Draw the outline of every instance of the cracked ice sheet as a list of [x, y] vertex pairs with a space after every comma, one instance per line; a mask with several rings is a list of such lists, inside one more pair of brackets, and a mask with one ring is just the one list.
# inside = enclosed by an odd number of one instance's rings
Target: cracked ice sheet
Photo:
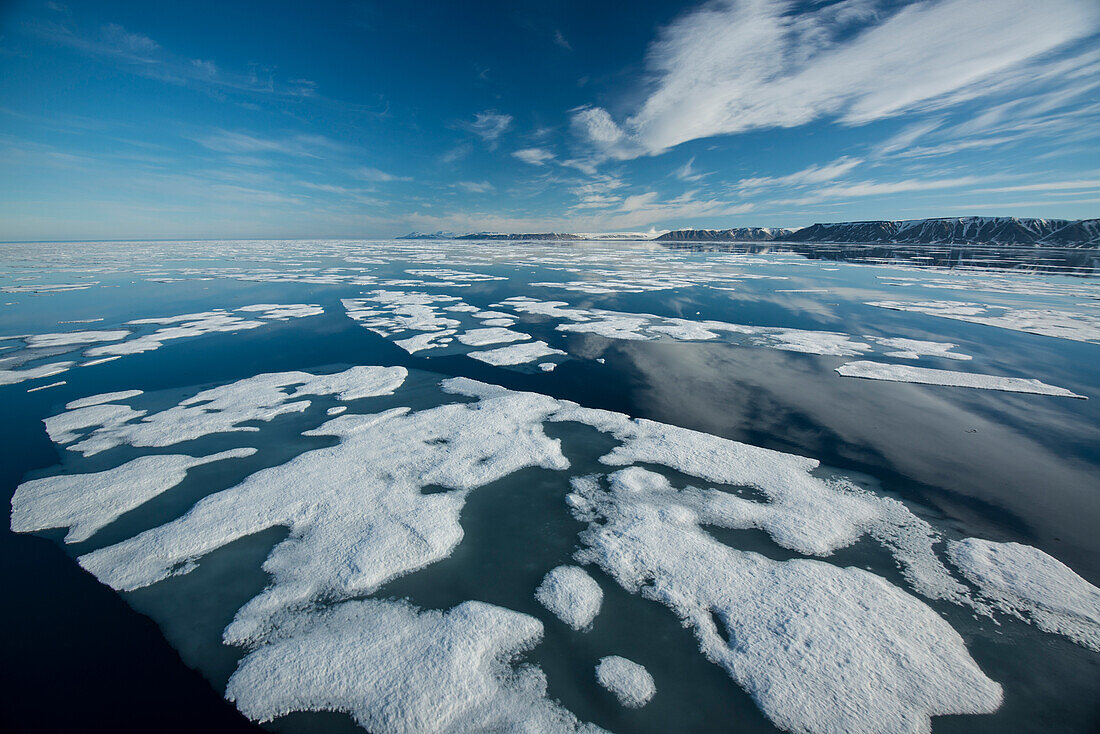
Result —
[[707, 521], [659, 474], [633, 467], [610, 476], [610, 490], [601, 490], [597, 481], [578, 481], [571, 499], [579, 518], [590, 522], [578, 560], [597, 564], [628, 590], [667, 605], [692, 628], [704, 654], [738, 682], [778, 727], [793, 731], [834, 732], [931, 732], [931, 715], [993, 713], [1002, 703], [1002, 690], [973, 663], [959, 634], [923, 602], [869, 572], [809, 560], [775, 561], [755, 553], [738, 551], [717, 541], [699, 526]]
[[1076, 341], [1100, 344], [1100, 317], [1090, 314], [1049, 309], [1015, 309], [1003, 306], [951, 301], [926, 301], [914, 302], [892, 301], [873, 301], [866, 304], [892, 310], [919, 313], [1006, 329]]
[[1066, 636], [1081, 645], [1100, 652], [1100, 591], [1059, 561], [1036, 548], [1016, 543], [1000, 543], [974, 538], [948, 542], [948, 555], [952, 563], [1001, 611], [1032, 622], [1045, 631]]
[[1047, 384], [1035, 379], [997, 376], [883, 363], [868, 361], [858, 361], [844, 364], [834, 370], [841, 376], [885, 381], [983, 389], [1000, 391], [1088, 399], [1083, 395], [1077, 394], [1067, 389]]

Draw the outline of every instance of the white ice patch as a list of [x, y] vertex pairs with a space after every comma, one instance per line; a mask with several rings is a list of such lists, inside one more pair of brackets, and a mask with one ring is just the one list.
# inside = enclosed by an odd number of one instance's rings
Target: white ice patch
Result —
[[1031, 622], [1045, 631], [1063, 635], [1088, 648], [1100, 652], [1100, 591], [1059, 561], [1036, 548], [1016, 543], [1000, 543], [974, 538], [948, 542], [948, 556], [970, 582], [1000, 610]]
[[44, 378], [63, 373], [76, 363], [69, 361], [61, 361], [25, 369], [18, 369], [14, 370], [0, 369], [0, 385], [16, 384], [28, 380]]
[[544, 302], [524, 297], [514, 297], [501, 302], [497, 306], [511, 308], [518, 312], [564, 320], [556, 329], [567, 333], [591, 333], [610, 339], [633, 340], [650, 340], [664, 337], [684, 341], [705, 341], [721, 339], [737, 344], [822, 355], [845, 356], [856, 356], [872, 350], [872, 346], [856, 340], [850, 335], [834, 332], [753, 326], [708, 320], [698, 321], [686, 319], [662, 317], [650, 314], [635, 314], [595, 309], [566, 308], [567, 303], [559, 301]]
[[842, 365], [834, 370], [843, 376], [876, 380], [945, 386], [961, 387], [1087, 399], [1067, 389], [1047, 384], [1035, 379], [996, 376], [882, 363], [867, 361], [857, 361]]
[[75, 400], [66, 404], [65, 409], [72, 410], [107, 403], [122, 401], [143, 394], [142, 390], [128, 390], [99, 394]]
[[[554, 355], [565, 355], [566, 352], [551, 347], [543, 341], [539, 340], [490, 350], [470, 352], [468, 356], [495, 366], [504, 366], [528, 363], [546, 357]], [[546, 369], [543, 365], [539, 365], [541, 369]], [[552, 365], [555, 363], [542, 363]]]
[[[45, 421], [47, 430], [57, 443], [69, 443], [76, 439], [76, 431], [99, 425], [96, 429], [68, 448], [91, 455], [125, 444], [136, 446], [167, 446], [216, 433], [228, 432], [257, 431], [256, 427], [240, 425], [250, 421], [269, 421], [285, 413], [305, 411], [311, 403], [305, 396], [334, 394], [342, 401], [393, 393], [405, 379], [407, 371], [400, 367], [385, 368], [360, 366], [332, 375], [318, 375], [302, 372], [264, 374], [203, 391], [173, 407], [135, 422], [145, 412], [113, 404], [86, 407], [49, 418]], [[286, 390], [297, 385], [292, 392]]]
[[601, 686], [614, 694], [623, 706], [631, 708], [641, 708], [657, 693], [653, 678], [645, 667], [628, 659], [618, 656], [608, 656], [601, 659], [596, 667], [596, 677]]
[[83, 345], [93, 343], [123, 340], [132, 333], [127, 330], [113, 330], [111, 331], [83, 331], [43, 334], [30, 336], [25, 339], [25, 343], [28, 348], [51, 348]]
[[88, 357], [118, 356], [142, 353], [158, 349], [167, 341], [195, 337], [210, 333], [239, 331], [257, 328], [272, 320], [284, 320], [322, 314], [324, 309], [314, 304], [256, 304], [235, 309], [252, 316], [246, 319], [223, 309], [215, 309], [210, 311], [172, 316], [147, 318], [129, 321], [127, 325], [159, 325], [163, 327], [152, 333], [139, 336], [120, 343], [91, 348], [83, 353]]
[[913, 312], [1030, 333], [1083, 342], [1100, 343], [1100, 316], [1049, 309], [1015, 309], [1004, 306], [965, 302], [942, 301], [903, 302], [899, 301], [877, 301], [866, 304], [893, 310]]
[[253, 313], [261, 318], [271, 320], [286, 320], [292, 318], [300, 318], [324, 314], [323, 308], [315, 304], [256, 304], [238, 308], [234, 310], [249, 313]]
[[[265, 637], [275, 613], [321, 599], [342, 599], [372, 592], [387, 581], [448, 556], [464, 535], [458, 518], [470, 491], [525, 467], [568, 468], [558, 441], [547, 438], [541, 428], [542, 421], [557, 408], [557, 401], [543, 396], [502, 391], [473, 404], [450, 404], [412, 414], [402, 407], [374, 415], [342, 414], [307, 435], [339, 436], [338, 445], [302, 453], [287, 463], [259, 471], [234, 487], [204, 498], [183, 517], [116, 545], [80, 557], [80, 563], [104, 583], [124, 591], [153, 584], [231, 541], [276, 526], [288, 527], [290, 537], [275, 547], [263, 567], [273, 577], [272, 585], [242, 608], [226, 632], [226, 640], [239, 645]], [[424, 486], [448, 487], [449, 492], [420, 493]]]
[[870, 340], [897, 351], [886, 352], [884, 356], [906, 359], [917, 359], [921, 357], [928, 356], [964, 361], [970, 360], [972, 356], [951, 351], [958, 346], [958, 344], [898, 338], [866, 337]]
[[527, 340], [532, 338], [526, 334], [499, 327], [489, 327], [469, 330], [457, 337], [460, 342], [469, 346], [481, 346]]
[[834, 732], [928, 732], [934, 715], [992, 713], [1003, 700], [1000, 686], [986, 677], [971, 659], [959, 634], [926, 604], [869, 572], [809, 560], [775, 561], [755, 553], [738, 551], [717, 541], [700, 527], [709, 521], [661, 476], [636, 467], [612, 474], [610, 490], [603, 491], [595, 481], [577, 482], [571, 500], [578, 517], [590, 522], [578, 560], [598, 564], [628, 590], [667, 605], [693, 629], [703, 652], [741, 685], [778, 727], [793, 731]]
[[68, 526], [69, 531], [65, 538], [66, 543], [82, 542], [126, 512], [135, 508], [179, 484], [190, 468], [224, 459], [248, 456], [257, 452], [251, 448], [240, 448], [198, 458], [184, 455], [145, 455], [113, 469], [90, 474], [60, 475], [33, 480], [20, 484], [12, 498], [11, 528], [13, 532], [29, 532]]
[[548, 572], [534, 594], [536, 599], [549, 611], [575, 630], [579, 630], [589, 627], [598, 613], [602, 603], [603, 593], [597, 582], [582, 569], [576, 566], [559, 566]]
[[252, 720], [268, 721], [294, 711], [345, 711], [363, 728], [377, 734], [418, 734], [422, 732], [522, 731], [534, 734], [544, 732], [599, 731], [594, 727], [581, 725], [571, 713], [546, 697], [547, 681], [540, 668], [529, 665], [512, 666], [511, 661], [542, 639], [542, 624], [533, 617], [482, 602], [468, 601], [445, 612], [419, 611], [403, 602], [370, 600], [345, 602], [325, 611], [286, 616], [274, 640], [245, 656], [229, 683], [226, 695]]

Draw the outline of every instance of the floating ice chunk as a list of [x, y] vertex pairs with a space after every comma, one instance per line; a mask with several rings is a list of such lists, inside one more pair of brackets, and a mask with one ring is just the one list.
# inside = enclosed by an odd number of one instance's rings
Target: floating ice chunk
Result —
[[1100, 343], [1100, 316], [1050, 309], [1014, 309], [1004, 306], [952, 301], [927, 301], [913, 302], [891, 301], [874, 301], [866, 304], [893, 310], [913, 312], [1030, 333], [1083, 342]]
[[183, 338], [189, 338], [216, 332], [229, 332], [257, 328], [264, 325], [263, 321], [243, 319], [221, 310], [168, 317], [162, 317], [133, 320], [127, 323], [133, 325], [158, 324], [167, 325], [151, 334], [147, 334], [124, 342], [89, 349], [84, 352], [84, 356], [93, 357], [136, 354], [159, 349], [165, 341]]
[[457, 336], [459, 341], [469, 346], [479, 346], [527, 340], [532, 338], [527, 334], [499, 327], [472, 329]]
[[795, 731], [830, 732], [929, 732], [931, 715], [992, 713], [1003, 700], [1000, 686], [986, 677], [970, 657], [960, 636], [946, 621], [919, 600], [869, 572], [810, 560], [774, 561], [762, 555], [736, 550], [717, 541], [699, 526], [707, 521], [661, 476], [637, 467], [615, 473], [606, 492], [594, 481], [574, 483], [574, 511], [591, 525], [581, 536], [586, 546], [577, 559], [598, 564], [626, 589], [667, 605], [693, 629], [703, 652], [748, 691], [766, 715], [780, 728]]
[[[540, 424], [559, 406], [551, 397], [496, 389], [474, 404], [449, 404], [413, 413], [402, 407], [374, 415], [343, 414], [306, 435], [338, 436], [340, 444], [303, 453], [285, 464], [258, 471], [237, 486], [206, 497], [181, 518], [80, 558], [80, 563], [104, 583], [124, 591], [158, 582], [209, 552], [237, 539], [274, 526], [289, 527], [289, 537], [274, 548], [263, 568], [274, 577], [272, 585], [242, 608], [226, 632], [227, 641], [244, 642], [264, 635], [273, 613], [320, 599], [333, 600], [372, 592], [385, 582], [448, 556], [464, 535], [458, 519], [469, 491], [526, 467], [568, 468], [558, 440], [547, 438]], [[452, 491], [423, 494], [420, 489], [432, 484]], [[477, 389], [482, 385], [468, 380], [458, 384]], [[236, 386], [230, 394], [250, 394]]]
[[239, 448], [203, 457], [180, 455], [152, 455], [144, 456], [112, 469], [97, 473], [60, 475], [33, 480], [20, 484], [12, 498], [11, 528], [13, 532], [28, 532], [60, 527], [69, 527], [65, 543], [82, 542], [126, 512], [179, 484], [190, 468], [223, 459], [249, 456], [257, 452], [252, 448]]
[[775, 340], [770, 346], [782, 350], [820, 355], [843, 356], [856, 356], [871, 349], [869, 345], [853, 340], [850, 335], [832, 332], [789, 329], [770, 329], [764, 332]]
[[550, 420], [581, 422], [613, 435], [623, 443], [599, 460], [605, 464], [620, 466], [638, 463], [661, 464], [706, 481], [755, 488], [768, 499], [767, 503], [751, 501], [727, 491], [687, 489], [681, 494], [712, 525], [737, 529], [760, 528], [779, 545], [809, 555], [824, 556], [849, 545], [868, 533], [888, 548], [898, 562], [905, 577], [921, 595], [961, 603], [971, 603], [964, 586], [953, 578], [932, 549], [940, 537], [926, 522], [912, 514], [902, 502], [863, 490], [844, 480], [825, 480], [811, 474], [818, 466], [817, 460], [757, 447], [666, 424], [567, 404]]
[[970, 582], [1000, 610], [1031, 621], [1045, 631], [1063, 635], [1092, 650], [1100, 651], [1100, 590], [1090, 584], [1061, 562], [1036, 548], [1016, 543], [1000, 543], [974, 538], [948, 542], [948, 556]]
[[76, 363], [70, 361], [61, 361], [31, 368], [14, 370], [0, 369], [0, 385], [14, 384], [28, 380], [48, 377], [63, 373]]
[[510, 661], [542, 639], [542, 624], [533, 617], [473, 600], [445, 612], [419, 611], [404, 602], [368, 600], [342, 603], [328, 610], [288, 616], [276, 639], [245, 656], [229, 683], [226, 695], [249, 719], [265, 722], [294, 711], [346, 711], [361, 727], [377, 734], [418, 734], [422, 732], [518, 731], [529, 732], [571, 732], [583, 728], [571, 713], [546, 697], [547, 681], [541, 670], [531, 665], [511, 666]]
[[47, 433], [54, 442], [62, 445], [70, 443], [80, 438], [84, 429], [96, 427], [100, 430], [112, 430], [144, 415], [147, 411], [137, 411], [127, 405], [106, 403], [91, 405], [68, 411], [44, 420]]
[[[254, 427], [239, 425], [251, 421], [269, 421], [283, 414], [304, 411], [311, 403], [304, 396], [334, 394], [341, 399], [348, 400], [392, 393], [405, 379], [407, 371], [400, 367], [383, 368], [359, 366], [334, 375], [315, 375], [303, 372], [269, 373], [203, 391], [171, 408], [149, 416], [138, 422], [131, 422], [143, 414], [125, 406], [105, 405], [88, 407], [46, 419], [47, 432], [59, 443], [72, 442], [76, 430], [99, 424], [98, 428], [69, 449], [91, 455], [125, 444], [137, 446], [166, 446], [216, 433], [259, 430]], [[297, 389], [289, 393], [285, 390], [296, 385]]]
[[326, 414], [329, 416], [334, 416], [339, 415], [347, 410], [347, 406], [335, 406], [327, 409]]
[[1046, 384], [1036, 379], [1005, 377], [917, 367], [906, 365], [897, 365], [867, 361], [857, 361], [842, 365], [834, 370], [843, 376], [886, 381], [973, 388], [1086, 399], [1088, 398], [1063, 388]]
[[539, 340], [483, 351], [470, 352], [468, 356], [492, 365], [503, 366], [527, 363], [535, 360], [553, 355], [565, 355], [566, 352], [551, 347], [543, 341]]
[[323, 307], [315, 304], [256, 304], [238, 308], [234, 310], [251, 313], [257, 313], [260, 318], [272, 320], [283, 320], [320, 315], [324, 313]]
[[447, 329], [441, 331], [429, 332], [421, 334], [405, 339], [399, 340], [395, 340], [393, 343], [403, 349], [410, 354], [429, 349], [440, 347], [445, 345], [447, 339], [455, 333], [455, 329]]
[[110, 331], [81, 331], [45, 334], [34, 335], [26, 338], [25, 342], [28, 348], [51, 348], [69, 346], [77, 346], [92, 343], [123, 340], [132, 333], [127, 330], [112, 330]]
[[899, 351], [886, 352], [884, 356], [907, 359], [917, 359], [924, 356], [930, 356], [964, 361], [972, 359], [970, 355], [949, 351], [958, 346], [958, 344], [897, 338], [867, 337], [869, 339], [881, 345]]
[[62, 386], [67, 384], [67, 382], [63, 380], [52, 383], [44, 385], [40, 385], [33, 388], [28, 389], [26, 393], [31, 393], [56, 387]]
[[65, 409], [71, 410], [98, 405], [105, 403], [117, 402], [141, 395], [144, 392], [140, 390], [126, 390], [99, 394], [75, 400], [66, 404]]
[[565, 332], [582, 333], [592, 333], [610, 339], [639, 340], [646, 340], [651, 339], [643, 331], [652, 317], [645, 315], [634, 315], [625, 314], [613, 316], [601, 316], [593, 320], [557, 325], [557, 330]]
[[608, 656], [601, 659], [596, 667], [596, 677], [601, 686], [614, 694], [623, 706], [631, 708], [639, 708], [647, 704], [656, 692], [654, 680], [645, 667], [628, 659], [618, 656]]
[[579, 630], [588, 627], [598, 613], [603, 600], [603, 593], [597, 582], [582, 569], [576, 566], [559, 566], [548, 572], [535, 593], [536, 599], [549, 611], [575, 630]]
[[556, 367], [558, 363], [550, 362], [543, 362], [538, 364], [539, 369], [545, 372], [553, 371]]

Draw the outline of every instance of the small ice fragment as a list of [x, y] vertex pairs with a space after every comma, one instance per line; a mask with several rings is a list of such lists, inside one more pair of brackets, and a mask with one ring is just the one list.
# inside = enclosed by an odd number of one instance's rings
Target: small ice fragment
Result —
[[596, 675], [600, 685], [615, 695], [623, 707], [638, 708], [644, 706], [652, 698], [656, 691], [654, 680], [645, 667], [628, 659], [618, 656], [608, 656], [601, 659], [596, 667]]
[[549, 611], [575, 630], [579, 630], [588, 627], [598, 613], [602, 603], [603, 593], [596, 581], [582, 569], [576, 566], [563, 565], [555, 568], [548, 572], [535, 593], [536, 599]]

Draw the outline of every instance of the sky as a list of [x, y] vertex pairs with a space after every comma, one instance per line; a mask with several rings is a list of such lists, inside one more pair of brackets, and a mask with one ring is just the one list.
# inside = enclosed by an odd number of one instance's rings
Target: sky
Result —
[[571, 1], [385, 2], [63, 2], [0, 0], [0, 240], [394, 237], [410, 231], [653, 232], [686, 227], [803, 226], [816, 222], [977, 215], [1079, 219], [1100, 216], [1100, 3], [1095, 0], [851, 0]]

